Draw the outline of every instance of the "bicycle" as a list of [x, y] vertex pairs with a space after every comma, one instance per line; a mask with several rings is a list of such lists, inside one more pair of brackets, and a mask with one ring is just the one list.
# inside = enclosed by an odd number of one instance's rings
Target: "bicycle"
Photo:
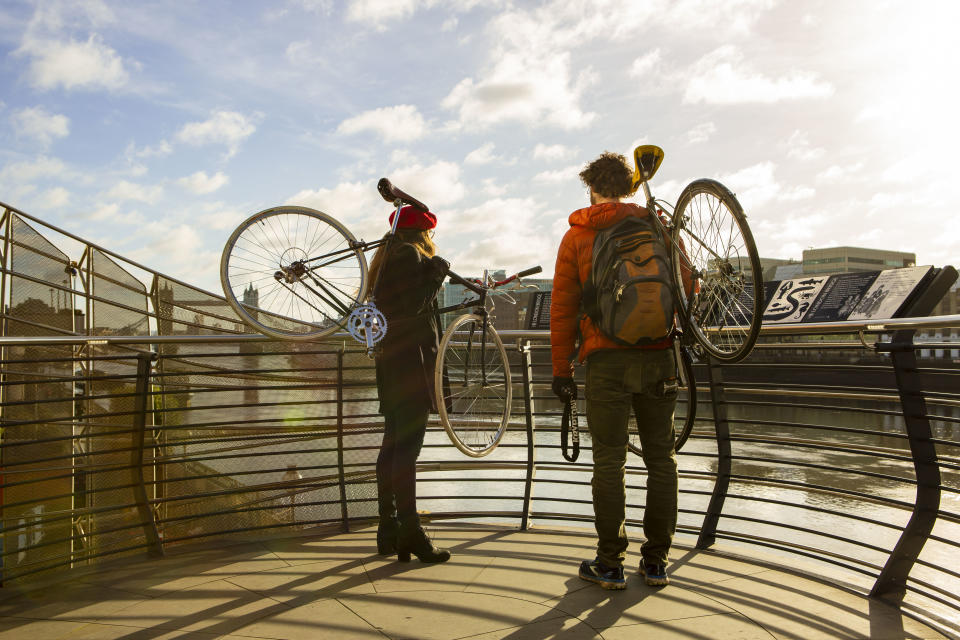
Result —
[[[388, 329], [387, 320], [372, 302], [366, 302], [368, 287], [366, 252], [389, 243], [395, 235], [401, 206], [408, 204], [429, 212], [427, 206], [382, 178], [376, 186], [382, 197], [397, 208], [391, 229], [383, 238], [372, 241], [357, 240], [343, 224], [325, 213], [301, 206], [280, 206], [258, 212], [239, 225], [228, 239], [221, 256], [220, 275], [226, 301], [247, 325], [270, 337], [287, 340], [318, 340], [342, 328], [366, 346], [370, 357]], [[471, 457], [485, 456], [497, 446], [505, 433], [513, 400], [509, 366], [504, 346], [490, 320], [486, 305], [488, 292], [542, 270], [538, 265], [496, 283], [485, 276], [483, 281], [469, 280], [449, 271], [450, 280], [477, 294], [476, 298], [438, 310], [442, 313], [471, 308], [475, 311], [456, 318], [442, 335], [435, 373], [437, 401], [441, 423], [456, 447]]]
[[[669, 238], [679, 322], [685, 344], [689, 344], [691, 334], [696, 343], [695, 350], [724, 362], [735, 363], [749, 355], [758, 337], [762, 319], [763, 287], [762, 269], [754, 240], [741, 206], [732, 192], [719, 182], [711, 179], [695, 180], [684, 188], [674, 209], [668, 202], [653, 198], [648, 182], [654, 176], [664, 157], [663, 150], [655, 145], [640, 145], [634, 151], [635, 167], [634, 188], [642, 186], [647, 210]], [[657, 213], [672, 210], [669, 225], [663, 225]], [[689, 293], [684, 285], [685, 272], [693, 279]]]
[[[679, 451], [689, 437], [696, 419], [697, 393], [692, 354], [731, 363], [740, 361], [749, 355], [758, 337], [762, 319], [763, 287], [762, 271], [756, 246], [741, 206], [732, 192], [719, 182], [709, 179], [698, 179], [683, 188], [675, 208], [667, 202], [653, 198], [648, 182], [657, 171], [664, 157], [664, 150], [654, 145], [640, 145], [634, 151], [635, 168], [634, 188], [642, 186], [647, 209], [670, 244], [674, 294], [678, 304], [677, 314], [679, 339], [674, 344], [678, 370], [678, 395], [686, 394], [687, 412], [683, 418], [674, 421], [675, 450]], [[631, 433], [628, 446], [633, 453], [642, 454], [637, 434]], [[668, 224], [662, 224], [659, 213], [673, 210]], [[684, 274], [689, 274], [691, 285], [688, 290], [684, 285]]]

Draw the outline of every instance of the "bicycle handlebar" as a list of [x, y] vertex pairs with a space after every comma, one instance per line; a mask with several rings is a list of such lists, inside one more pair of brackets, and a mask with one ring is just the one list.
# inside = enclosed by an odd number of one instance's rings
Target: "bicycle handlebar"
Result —
[[466, 279], [453, 272], [448, 270], [447, 273], [451, 282], [457, 284], [461, 284], [478, 295], [482, 295], [484, 288], [481, 284]]
[[509, 283], [517, 279], [543, 271], [539, 265], [519, 272], [503, 280], [494, 282], [491, 288], [495, 288]]
[[538, 273], [542, 272], [542, 268], [540, 265], [524, 270], [515, 275], [519, 278]]
[[534, 267], [523, 270], [503, 280], [495, 281], [489, 286], [477, 280], [472, 281], [464, 278], [453, 272], [448, 269], [447, 274], [453, 283], [462, 285], [481, 296], [482, 290], [493, 289], [502, 286], [522, 277], [542, 272], [542, 267], [538, 265]]

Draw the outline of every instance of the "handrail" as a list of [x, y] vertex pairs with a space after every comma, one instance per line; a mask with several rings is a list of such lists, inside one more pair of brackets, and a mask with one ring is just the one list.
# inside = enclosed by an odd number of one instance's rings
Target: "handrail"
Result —
[[[834, 335], [866, 333], [885, 334], [900, 330], [915, 330], [945, 328], [960, 329], [960, 314], [917, 318], [896, 318], [879, 321], [845, 321], [825, 323], [805, 323], [762, 325], [760, 336], [811, 335]], [[258, 333], [218, 335], [108, 335], [99, 336], [77, 335], [24, 337], [12, 336], [0, 336], [0, 345], [15, 346], [19, 344], [64, 345], [86, 344], [95, 345], [118, 344], [172, 344], [254, 342], [274, 342], [274, 339]], [[504, 342], [519, 340], [541, 340], [549, 338], [549, 330], [517, 330], [505, 329], [497, 331]], [[351, 342], [352, 338], [347, 332], [339, 332], [314, 341], [318, 343]], [[945, 347], [943, 342], [927, 342], [914, 345], [920, 347]], [[830, 343], [815, 345], [819, 347], [829, 347]]]
[[[263, 335], [236, 333], [238, 322], [224, 316], [215, 296], [182, 282], [192, 303], [162, 298], [148, 286], [150, 329], [165, 335], [92, 335], [106, 327], [142, 327], [128, 319], [140, 306], [90, 294], [89, 279], [99, 276], [87, 262], [69, 290], [85, 301], [86, 335], [0, 336], [0, 519], [5, 529], [0, 576], [15, 582], [122, 553], [153, 551], [199, 539], [318, 526], [347, 528], [376, 518], [373, 471], [381, 430], [372, 364], [345, 332], [311, 343], [277, 342]], [[901, 603], [905, 611], [943, 610], [960, 620], [960, 574], [952, 567], [960, 549], [960, 464], [960, 389], [956, 387], [959, 315], [765, 326], [751, 360], [731, 366], [710, 362], [695, 365], [700, 398], [696, 428], [680, 456], [680, 533], [700, 537], [701, 546], [726, 541], [774, 550], [786, 558], [818, 558], [875, 578], [874, 594]], [[590, 461], [568, 464], [561, 458], [558, 403], [550, 392], [549, 331], [503, 330], [518, 389], [506, 439], [490, 457], [471, 461], [457, 454], [438, 425], [431, 422], [419, 468], [420, 498], [436, 519], [497, 517], [526, 527], [538, 521], [590, 522]], [[0, 243], [0, 298], [8, 303], [14, 293], [9, 216]], [[71, 326], [48, 314], [19, 319], [8, 308], [0, 327], [17, 320], [24, 332], [60, 332]], [[629, 510], [642, 509], [646, 471], [639, 457], [629, 457], [627, 471]], [[949, 352], [948, 358], [924, 362], [922, 349]], [[153, 367], [135, 366], [145, 351], [159, 354]], [[114, 274], [121, 296], [136, 295]], [[942, 329], [943, 339], [911, 334]], [[39, 258], [63, 264], [49, 249]], [[19, 280], [35, 287], [37, 276]]]

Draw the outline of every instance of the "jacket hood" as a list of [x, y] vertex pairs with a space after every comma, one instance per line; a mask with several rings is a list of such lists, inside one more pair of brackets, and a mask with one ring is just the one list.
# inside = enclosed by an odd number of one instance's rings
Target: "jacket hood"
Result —
[[568, 221], [571, 226], [581, 226], [596, 229], [605, 228], [631, 215], [641, 217], [646, 214], [645, 210], [635, 203], [622, 203], [612, 202], [598, 204], [577, 210], [570, 214]]

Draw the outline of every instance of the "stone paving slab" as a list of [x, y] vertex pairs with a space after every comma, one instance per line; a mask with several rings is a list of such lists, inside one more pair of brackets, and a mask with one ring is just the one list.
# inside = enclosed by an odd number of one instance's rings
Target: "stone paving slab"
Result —
[[453, 558], [446, 564], [401, 563], [375, 554], [375, 529], [185, 550], [157, 559], [136, 559], [61, 575], [55, 582], [26, 590], [0, 589], [0, 640], [147, 640], [232, 638], [283, 640], [413, 639], [418, 640], [623, 640], [639, 638], [945, 638], [941, 634], [886, 605], [820, 581], [744, 560], [678, 545], [671, 555], [669, 587], [651, 588], [636, 573], [637, 556], [627, 556], [628, 589], [609, 592], [576, 577], [579, 561], [593, 556], [595, 539], [581, 531], [539, 530], [528, 531], [477, 525], [430, 526], [435, 542], [452, 550]]

